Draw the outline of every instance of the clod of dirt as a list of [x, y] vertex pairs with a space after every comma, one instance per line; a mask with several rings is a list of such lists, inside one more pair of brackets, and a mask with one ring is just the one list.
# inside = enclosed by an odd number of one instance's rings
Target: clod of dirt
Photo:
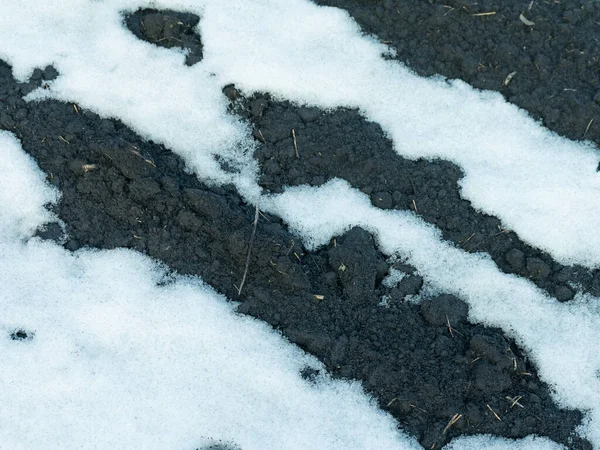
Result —
[[443, 294], [434, 298], [425, 300], [421, 304], [421, 314], [428, 323], [432, 325], [446, 325], [450, 327], [454, 324], [459, 324], [463, 323], [467, 320], [468, 308], [466, 304], [453, 295]]
[[186, 51], [186, 65], [191, 66], [202, 60], [202, 53], [203, 47], [201, 39], [195, 29], [200, 20], [199, 16], [189, 13], [185, 13], [169, 10], [164, 10], [160, 11], [151, 9], [144, 9], [125, 16], [125, 23], [128, 29], [139, 39], [147, 41], [156, 45], [168, 48], [180, 48]]
[[373, 246], [371, 235], [361, 228], [353, 228], [342, 239], [339, 244], [328, 250], [329, 264], [336, 272], [344, 295], [351, 299], [362, 299], [362, 301], [374, 301], [376, 280], [382, 276], [377, 272], [384, 266], [383, 273], [387, 272], [387, 267], [384, 260]]
[[10, 338], [15, 341], [19, 341], [32, 340], [34, 336], [34, 333], [27, 331], [23, 329], [19, 329], [14, 331], [10, 334]]

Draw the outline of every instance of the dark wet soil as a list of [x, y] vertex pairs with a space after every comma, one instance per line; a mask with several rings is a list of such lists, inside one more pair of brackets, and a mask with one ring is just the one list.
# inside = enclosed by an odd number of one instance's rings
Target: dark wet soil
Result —
[[200, 19], [197, 15], [168, 10], [143, 9], [124, 15], [125, 26], [138, 38], [167, 48], [178, 48], [184, 50], [186, 54], [186, 65], [191, 66], [202, 60], [203, 50], [201, 37], [196, 33], [195, 28]]
[[[244, 272], [255, 212], [230, 186], [208, 187], [184, 171], [184, 163], [167, 148], [143, 140], [119, 121], [103, 119], [74, 105], [51, 101], [27, 104], [20, 97], [57, 75], [51, 68], [37, 71], [29, 84], [16, 84], [4, 63], [0, 67], [0, 128], [13, 131], [64, 196], [55, 210], [66, 225], [67, 236], [57, 224], [39, 232], [42, 237], [63, 242], [67, 249], [128, 247], [143, 252], [181, 273], [197, 275], [231, 299], [244, 300], [238, 310], [270, 323], [287, 338], [318, 357], [335, 377], [361, 380], [366, 390], [427, 448], [438, 448], [457, 435], [487, 433], [514, 438], [534, 434], [546, 436], [573, 449], [589, 449], [589, 443], [573, 435], [583, 416], [578, 412], [559, 409], [551, 400], [548, 387], [537, 378], [536, 369], [518, 347], [499, 330], [467, 322], [467, 306], [460, 299], [443, 294], [417, 305], [404, 301], [405, 297], [421, 292], [423, 281], [415, 269], [400, 262], [387, 262], [366, 231], [357, 228], [332, 240], [327, 247], [308, 253], [278, 218], [270, 215], [259, 216], [247, 276], [241, 297], [237, 294]], [[319, 184], [336, 175], [370, 194], [377, 207], [407, 209], [416, 204], [419, 214], [442, 229], [446, 238], [469, 251], [489, 251], [502, 268], [531, 278], [550, 291], [576, 280], [593, 289], [594, 275], [582, 270], [562, 268], [546, 256], [520, 242], [517, 236], [497, 230], [498, 220], [476, 213], [458, 194], [456, 183], [461, 175], [457, 168], [445, 162], [406, 161], [395, 155], [377, 125], [363, 121], [355, 111], [342, 110], [326, 113], [273, 102], [267, 96], [239, 101], [234, 109], [252, 123], [261, 142], [255, 157], [261, 162], [263, 187], [274, 192], [289, 184]], [[124, 19], [135, 34], [163, 46], [167, 30], [153, 37], [134, 24], [145, 23], [147, 15], [160, 15], [150, 20], [161, 25], [169, 22], [156, 11], [146, 11]], [[406, 274], [394, 287], [381, 284], [391, 267]], [[168, 39], [182, 40], [183, 34], [199, 41], [184, 25]], [[328, 158], [324, 158], [333, 139], [344, 145]], [[295, 130], [301, 158], [296, 158], [290, 130]], [[360, 157], [351, 140], [345, 142], [342, 132], [363, 146]], [[381, 2], [362, 2], [363, 8], [380, 8]], [[231, 98], [237, 94], [231, 86], [224, 92]], [[367, 175], [356, 172], [351, 166], [360, 166]], [[304, 372], [309, 381], [319, 374]], [[390, 166], [381, 167], [381, 158]]]
[[500, 220], [475, 210], [468, 201], [461, 198], [458, 183], [463, 175], [460, 168], [449, 162], [441, 160], [409, 160], [398, 155], [378, 124], [366, 121], [356, 110], [341, 109], [325, 113], [317, 109], [301, 107], [285, 102], [274, 101], [267, 95], [258, 95], [248, 99], [243, 98], [234, 86], [227, 86], [224, 91], [232, 100], [231, 109], [252, 123], [254, 136], [260, 144], [254, 155], [261, 167], [260, 185], [269, 192], [281, 192], [285, 186], [305, 185], [318, 186], [334, 178], [341, 178], [370, 196], [373, 205], [383, 209], [412, 210], [422, 218], [440, 229], [445, 239], [468, 252], [487, 252], [502, 271], [527, 278], [562, 302], [572, 299], [576, 288], [596, 295], [600, 294], [600, 270], [589, 270], [582, 267], [560, 265], [548, 254], [525, 243], [513, 231], [502, 229]]

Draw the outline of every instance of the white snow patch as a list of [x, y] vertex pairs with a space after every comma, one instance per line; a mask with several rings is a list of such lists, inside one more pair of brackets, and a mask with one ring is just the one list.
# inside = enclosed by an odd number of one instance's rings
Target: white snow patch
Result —
[[398, 285], [398, 284], [407, 274], [399, 270], [394, 268], [390, 268], [387, 276], [383, 279], [381, 284], [388, 288], [392, 288]]
[[10, 132], [0, 131], [0, 164], [2, 169], [0, 179], [0, 230], [5, 234], [4, 239], [19, 238], [24, 238], [32, 234], [38, 226], [51, 219], [52, 215], [46, 210], [41, 207], [45, 204], [57, 202], [59, 196], [58, 191], [43, 182], [45, 176], [39, 169], [33, 159], [22, 151], [19, 141]]

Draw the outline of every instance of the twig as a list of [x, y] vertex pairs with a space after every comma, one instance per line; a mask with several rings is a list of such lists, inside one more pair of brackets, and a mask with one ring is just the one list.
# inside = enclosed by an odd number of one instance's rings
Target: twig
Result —
[[419, 213], [415, 200], [413, 198], [412, 202], [414, 209], [415, 212], [418, 213]]
[[461, 247], [462, 247], [468, 243], [475, 235], [475, 233], [472, 233], [463, 243], [462, 241]]
[[586, 138], [585, 137], [587, 134], [594, 120], [593, 117], [589, 122], [584, 133], [582, 138]]
[[458, 412], [456, 415], [455, 413], [446, 426], [443, 431], [443, 434], [446, 434], [449, 429], [457, 422], [462, 418], [462, 414], [458, 414]]
[[501, 421], [501, 419], [499, 415], [493, 410], [489, 404], [486, 404], [487, 408], [491, 411], [495, 418], [499, 421]]
[[258, 131], [260, 138], [263, 143], [266, 143], [266, 141], [262, 132], [259, 128]]
[[259, 208], [257, 202], [255, 210], [255, 216], [253, 224], [253, 228], [250, 240], [245, 266], [244, 274], [243, 275], [242, 280], [238, 289], [238, 296], [241, 295], [242, 290], [246, 279], [249, 267], [251, 252], [256, 232], [259, 215]]
[[81, 166], [81, 167], [84, 172], [88, 172], [93, 171], [98, 169], [98, 166], [95, 164], [85, 164]]
[[297, 142], [295, 131], [296, 130], [292, 128], [291, 133], [292, 133], [293, 141], [296, 157], [298, 160], [299, 158], [299, 154]]

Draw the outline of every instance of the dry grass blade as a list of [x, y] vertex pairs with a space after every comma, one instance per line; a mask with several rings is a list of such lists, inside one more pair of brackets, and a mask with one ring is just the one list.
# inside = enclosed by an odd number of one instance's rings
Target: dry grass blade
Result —
[[418, 213], [419, 213], [415, 200], [413, 198], [412, 202], [414, 209], [415, 212]]
[[583, 137], [584, 139], [587, 134], [591, 126], [594, 121], [594, 118], [592, 118], [589, 122], [583, 135]]
[[265, 143], [266, 143], [266, 141], [263, 134], [261, 130], [259, 128], [258, 133], [262, 142]]
[[443, 431], [443, 434], [447, 434], [446, 433], [450, 428], [451, 427], [462, 418], [462, 414], [454, 414], [446, 426]]
[[502, 420], [498, 414], [493, 410], [489, 404], [485, 406], [487, 406], [487, 407], [498, 421], [500, 421]]
[[253, 228], [250, 240], [246, 259], [245, 268], [242, 279], [240, 285], [238, 289], [238, 296], [241, 295], [242, 290], [245, 283], [249, 267], [250, 260], [252, 248], [256, 232], [259, 215], [259, 208], [257, 202], [255, 209], [255, 215], [253, 224]]
[[454, 337], [453, 330], [452, 326], [451, 326], [449, 318], [447, 314], [446, 313], [446, 317], [447, 327], [449, 332], [452, 337]]
[[473, 233], [463, 242], [462, 242], [461, 246], [463, 246], [467, 244], [475, 235], [475, 233]]
[[514, 71], [510, 73], [509, 73], [505, 79], [502, 84], [503, 86], [507, 86], [512, 80], [517, 73], [518, 72]]
[[511, 402], [510, 408], [512, 409], [515, 406], [519, 406], [520, 408], [524, 408], [524, 407], [520, 402], [521, 399], [523, 399], [523, 396], [517, 396], [513, 398], [508, 396], [505, 398]]
[[496, 14], [496, 12], [494, 11], [491, 12], [475, 13], [471, 15], [474, 17], [491, 16]]
[[291, 131], [293, 139], [294, 148], [295, 150], [296, 158], [299, 159], [299, 154], [297, 142], [295, 131], [295, 129], [292, 129]]

